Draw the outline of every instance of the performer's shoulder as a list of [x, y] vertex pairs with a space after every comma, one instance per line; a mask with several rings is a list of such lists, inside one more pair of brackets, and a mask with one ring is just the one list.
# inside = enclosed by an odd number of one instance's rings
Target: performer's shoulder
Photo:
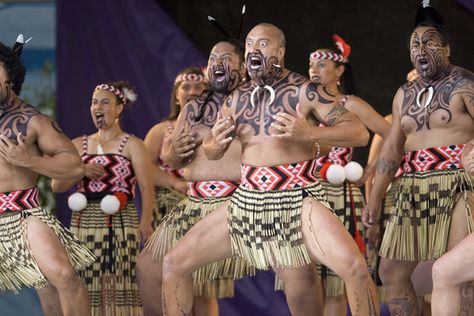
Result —
[[451, 80], [456, 83], [465, 84], [467, 83], [472, 85], [474, 81], [474, 73], [467, 69], [457, 66], [452, 66], [449, 76], [450, 82]]
[[295, 72], [291, 71], [290, 70], [286, 76], [285, 75], [285, 80], [289, 83], [293, 85], [300, 86], [311, 84], [313, 84], [307, 77]]

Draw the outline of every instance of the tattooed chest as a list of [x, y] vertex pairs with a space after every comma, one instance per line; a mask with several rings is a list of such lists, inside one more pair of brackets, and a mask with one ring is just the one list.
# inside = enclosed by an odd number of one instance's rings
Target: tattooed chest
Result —
[[274, 122], [273, 116], [278, 113], [287, 113], [294, 116], [296, 112], [296, 106], [299, 100], [298, 95], [298, 88], [290, 85], [282, 85], [274, 90], [274, 94], [267, 89], [261, 88], [252, 93], [254, 90], [249, 91], [240, 95], [236, 109], [236, 122], [239, 132], [243, 131], [255, 135], [271, 135], [271, 123]]
[[33, 116], [37, 115], [39, 113], [33, 106], [22, 105], [13, 109], [6, 110], [0, 117], [0, 132], [6, 136], [11, 139], [16, 139], [18, 134], [22, 134], [24, 136], [28, 135], [27, 134], [28, 125]]
[[438, 127], [444, 127], [452, 122], [454, 115], [453, 109], [455, 106], [453, 103], [452, 94], [454, 86], [448, 82], [440, 85], [433, 86], [432, 91], [427, 88], [417, 87], [413, 87], [406, 90], [403, 101], [401, 113], [401, 121], [403, 129], [407, 132], [416, 132], [425, 129], [432, 129]]

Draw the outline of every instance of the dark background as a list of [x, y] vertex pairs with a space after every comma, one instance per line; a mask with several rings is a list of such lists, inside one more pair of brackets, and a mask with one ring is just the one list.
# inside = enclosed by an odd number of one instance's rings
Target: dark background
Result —
[[[217, 31], [208, 24], [207, 15], [213, 16], [232, 34], [237, 34], [242, 4], [247, 4], [242, 39], [254, 25], [263, 22], [272, 23], [281, 28], [287, 38], [286, 60], [285, 67], [307, 76], [309, 54], [318, 48], [332, 46], [332, 34], [336, 33], [345, 39], [352, 47], [350, 62], [355, 71], [360, 96], [366, 100], [381, 114], [385, 116], [391, 112], [392, 99], [398, 87], [404, 83], [407, 72], [412, 69], [408, 49], [408, 41], [414, 25], [414, 19], [419, 1], [358, 0], [278, 1], [260, 0], [238, 1], [194, 0], [160, 0], [161, 7], [167, 11], [179, 26], [204, 53], [209, 52], [219, 35]], [[430, 1], [440, 13], [452, 36], [451, 62], [474, 71], [474, 14], [463, 5], [472, 5], [473, 1], [438, 1]], [[356, 150], [356, 161], [365, 162], [368, 148]]]

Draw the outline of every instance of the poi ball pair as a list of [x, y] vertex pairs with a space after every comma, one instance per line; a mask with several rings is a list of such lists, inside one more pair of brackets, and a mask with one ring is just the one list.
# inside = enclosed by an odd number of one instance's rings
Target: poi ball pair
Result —
[[356, 162], [352, 161], [347, 164], [344, 167], [338, 164], [333, 164], [328, 162], [321, 168], [320, 173], [321, 178], [328, 181], [329, 183], [337, 185], [342, 184], [346, 180], [350, 182], [357, 182], [361, 178], [363, 173], [363, 169], [361, 165]]
[[[100, 208], [105, 214], [112, 215], [116, 214], [117, 212], [125, 207], [128, 201], [128, 198], [126, 194], [122, 192], [116, 192], [113, 194], [109, 194], [103, 197], [100, 203]], [[85, 195], [81, 192], [77, 192], [69, 196], [68, 201], [68, 205], [70, 209], [76, 212], [79, 212], [86, 208], [87, 204], [87, 199]]]

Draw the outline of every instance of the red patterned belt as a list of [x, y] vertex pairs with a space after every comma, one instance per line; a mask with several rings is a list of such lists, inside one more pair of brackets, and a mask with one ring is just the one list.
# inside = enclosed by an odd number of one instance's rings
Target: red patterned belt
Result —
[[188, 188], [187, 195], [195, 197], [206, 198], [225, 197], [229, 196], [236, 190], [239, 185], [239, 182], [227, 181], [218, 181], [206, 181], [188, 182], [187, 184]]
[[248, 189], [261, 191], [282, 190], [287, 190], [305, 186], [318, 181], [315, 176], [317, 165], [316, 160], [309, 160], [307, 161], [282, 165], [263, 167], [258, 167], [246, 165], [242, 165], [241, 170], [242, 175], [241, 180], [243, 186]]
[[459, 144], [457, 145], [452, 145], [440, 147], [427, 148], [409, 152], [405, 152], [403, 158], [403, 169], [404, 173], [410, 173], [420, 171], [443, 170], [450, 170], [461, 169], [462, 167], [460, 159], [462, 150], [465, 144]]
[[12, 211], [18, 211], [30, 209], [34, 208], [39, 207], [40, 203], [39, 197], [39, 193], [37, 188], [28, 189], [1, 193], [0, 194], [0, 213]]

